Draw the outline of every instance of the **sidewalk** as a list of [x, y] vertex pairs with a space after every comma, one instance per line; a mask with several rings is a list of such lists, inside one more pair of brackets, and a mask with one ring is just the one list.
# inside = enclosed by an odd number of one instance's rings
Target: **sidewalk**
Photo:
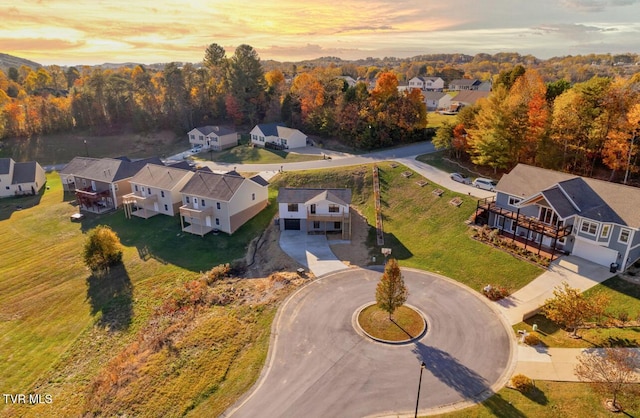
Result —
[[[571, 382], [576, 382], [580, 381], [575, 375], [574, 371], [578, 362], [577, 357], [585, 351], [593, 351], [600, 352], [604, 349], [580, 349], [532, 347], [520, 344], [517, 348], [517, 357], [518, 361], [515, 369], [513, 375], [522, 374], [532, 379]], [[640, 356], [640, 348], [618, 348], [624, 350], [635, 350]], [[638, 379], [640, 379], [640, 373], [636, 373]]]
[[498, 308], [510, 324], [514, 325], [535, 314], [548, 298], [552, 298], [555, 287], [567, 282], [570, 287], [584, 291], [602, 282], [615, 275], [615, 273], [610, 273], [607, 268], [575, 256], [563, 256], [551, 263], [549, 270], [545, 272], [524, 287], [505, 299], [495, 302]]

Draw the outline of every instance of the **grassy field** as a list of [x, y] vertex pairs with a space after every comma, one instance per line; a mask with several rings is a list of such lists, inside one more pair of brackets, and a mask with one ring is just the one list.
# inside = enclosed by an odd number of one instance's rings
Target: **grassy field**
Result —
[[[476, 208], [476, 200], [468, 196], [447, 191], [439, 198], [431, 192], [440, 187], [431, 183], [421, 188], [417, 183], [416, 175], [406, 178], [400, 174], [408, 169], [402, 166], [394, 168], [387, 162], [380, 166], [381, 199], [385, 239], [384, 247], [389, 247], [402, 266], [434, 271], [464, 283], [478, 291], [489, 283], [504, 286], [512, 290], [519, 289], [541, 273], [541, 269], [473, 240], [465, 223]], [[371, 187], [372, 178], [371, 166], [358, 166], [324, 171], [288, 172], [277, 180], [277, 185], [316, 187], [351, 187], [354, 191], [354, 203], [365, 216], [370, 225], [375, 225], [374, 208]], [[370, 230], [372, 254], [382, 261], [381, 248], [375, 245], [375, 231]], [[460, 197], [463, 202], [459, 208], [448, 204], [453, 197]]]
[[227, 163], [264, 164], [270, 164], [287, 163], [309, 161], [322, 159], [322, 156], [298, 154], [282, 151], [267, 149], [256, 147], [250, 147], [246, 145], [241, 145], [230, 149], [214, 153], [204, 151], [193, 156], [195, 160], [210, 160]]
[[437, 128], [441, 126], [445, 121], [455, 125], [458, 116], [452, 115], [443, 115], [439, 113], [435, 112], [429, 112], [427, 115], [427, 128]]
[[161, 131], [156, 133], [146, 134], [128, 134], [105, 136], [95, 136], [88, 133], [76, 133], [54, 134], [42, 137], [5, 139], [1, 141], [0, 157], [10, 157], [17, 161], [29, 161], [36, 160], [42, 165], [65, 164], [76, 156], [105, 157], [116, 157], [125, 155], [131, 158], [140, 158], [152, 156], [162, 157], [171, 155], [188, 149], [189, 145], [186, 136], [180, 136], [170, 131]]
[[[534, 417], [539, 418], [579, 418], [583, 417], [598, 418], [609, 418], [617, 415], [605, 410], [602, 401], [606, 398], [593, 390], [589, 385], [582, 383], [566, 383], [546, 381], [536, 381], [536, 390], [526, 396], [515, 390], [504, 388], [486, 401], [479, 405], [459, 411], [434, 416], [440, 418], [487, 418], [491, 417], [514, 418]], [[636, 417], [640, 415], [640, 396], [629, 395], [620, 399], [621, 404], [626, 408], [624, 415], [631, 417]]]
[[[54, 411], [71, 408], [73, 416], [82, 414], [88, 384], [99, 375], [112, 357], [136, 340], [161, 301], [183, 282], [197, 278], [198, 272], [245, 255], [247, 243], [269, 223], [275, 211], [273, 204], [230, 237], [224, 235], [199, 237], [181, 233], [179, 219], [166, 217], [126, 220], [121, 211], [105, 216], [88, 218], [83, 224], [69, 222], [69, 215], [77, 211], [70, 201], [65, 201], [58, 175], [53, 174], [48, 177], [47, 190], [39, 197], [0, 200], [0, 334], [0, 390], [4, 393], [50, 393], [54, 395]], [[209, 361], [207, 367], [190, 373], [201, 377], [203, 372], [215, 367], [230, 371], [247, 367], [256, 371], [247, 375], [235, 372], [244, 382], [236, 381], [227, 393], [232, 401], [249, 387], [258, 375], [266, 350], [268, 330], [276, 308], [267, 308], [258, 315], [250, 313], [246, 322], [258, 325], [246, 328], [245, 339], [226, 343], [230, 351], [219, 363]], [[107, 281], [94, 276], [83, 265], [80, 255], [86, 230], [99, 223], [111, 225], [120, 235], [125, 246], [123, 267], [113, 270]], [[208, 398], [212, 388], [199, 385], [184, 385], [194, 389], [184, 395], [189, 400]], [[196, 333], [185, 340], [202, 338], [203, 346], [214, 344], [220, 336], [209, 334], [200, 337]], [[178, 373], [188, 371], [172, 359], [170, 366], [158, 367], [162, 370], [172, 367]], [[0, 415], [11, 416], [18, 414], [2, 403]], [[231, 310], [225, 314], [238, 318], [245, 318]], [[29, 414], [43, 416], [35, 409], [28, 409]], [[147, 394], [154, 392], [152, 385]], [[238, 329], [230, 334], [237, 335]]]
[[[579, 330], [580, 339], [570, 338], [569, 333], [562, 329], [542, 315], [537, 315], [524, 322], [514, 325], [514, 330], [526, 330], [531, 332], [533, 324], [537, 325], [539, 331], [538, 335], [542, 343], [550, 347], [579, 348], [614, 346], [640, 346], [640, 327], [632, 327], [620, 328], [613, 326], [606, 328], [591, 328]], [[618, 318], [621, 312], [625, 312], [630, 320], [635, 320], [640, 317], [640, 286], [633, 284], [618, 277], [614, 277], [586, 291], [584, 295], [591, 296], [601, 293], [610, 299], [609, 307], [606, 313], [613, 322]]]

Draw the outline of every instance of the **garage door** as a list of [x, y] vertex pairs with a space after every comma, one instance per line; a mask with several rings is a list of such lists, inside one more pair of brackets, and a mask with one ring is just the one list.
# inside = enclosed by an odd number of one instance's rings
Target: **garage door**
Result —
[[284, 219], [284, 229], [287, 230], [300, 230], [300, 219]]
[[576, 240], [572, 254], [601, 265], [609, 267], [611, 263], [617, 262], [617, 251], [584, 241], [580, 240]]

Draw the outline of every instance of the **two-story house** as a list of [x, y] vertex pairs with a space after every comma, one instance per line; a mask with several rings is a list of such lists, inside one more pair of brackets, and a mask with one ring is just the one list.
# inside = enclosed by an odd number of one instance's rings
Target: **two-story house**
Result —
[[85, 157], [80, 157], [76, 156], [66, 165], [61, 169], [58, 173], [61, 179], [62, 184], [64, 192], [75, 192], [75, 173], [77, 173], [99, 159], [95, 158]]
[[343, 239], [350, 239], [351, 233], [351, 218], [350, 213], [351, 189], [325, 189], [303, 188], [279, 188], [277, 201], [279, 206], [280, 230], [299, 230], [311, 233], [341, 232]]
[[268, 182], [258, 175], [250, 178], [245, 178], [235, 173], [220, 174], [201, 170], [195, 173], [180, 190], [182, 197], [182, 205], [179, 209], [182, 231], [202, 236], [215, 230], [232, 234], [245, 223], [256, 215], [268, 205]]
[[11, 158], [0, 158], [0, 198], [5, 197], [25, 195], [33, 195], [37, 194], [46, 182], [46, 175], [44, 170], [40, 164], [34, 161], [28, 162], [16, 162]]
[[209, 125], [195, 128], [188, 132], [189, 141], [192, 147], [199, 145], [204, 149], [218, 151], [233, 147], [238, 145], [238, 133], [234, 130], [222, 127]]
[[451, 96], [445, 93], [437, 91], [422, 91], [423, 100], [427, 109], [428, 110], [447, 109], [451, 106], [452, 98]]
[[623, 270], [640, 257], [640, 189], [629, 186], [518, 164], [511, 172], [503, 176], [496, 187], [497, 194], [494, 201], [481, 201], [478, 205], [480, 219], [484, 218], [489, 226], [499, 229], [501, 234], [525, 242], [529, 250], [534, 252], [544, 248], [552, 252], [569, 253], [608, 267], [615, 263]]
[[131, 185], [128, 180], [147, 164], [152, 164], [164, 166], [161, 160], [155, 157], [136, 161], [132, 161], [125, 157], [120, 158], [105, 158], [92, 160], [85, 160], [85, 164], [81, 164], [77, 167], [77, 171], [73, 173], [74, 178], [75, 196], [80, 210], [96, 213], [102, 213], [114, 210], [121, 206], [125, 195], [131, 193]]
[[286, 127], [283, 123], [268, 123], [256, 125], [250, 132], [252, 144], [262, 147], [270, 147], [280, 149], [292, 149], [306, 146], [307, 142], [307, 135], [296, 129]]
[[417, 76], [409, 80], [408, 85], [409, 89], [414, 88], [419, 89], [423, 91], [442, 91], [444, 88], [444, 80], [439, 77], [431, 77]]
[[124, 211], [126, 217], [137, 216], [145, 219], [158, 214], [173, 216], [177, 214], [182, 203], [182, 196], [180, 191], [194, 174], [192, 171], [178, 168], [168, 167], [151, 164], [147, 164], [139, 171], [129, 181], [132, 192], [123, 196]]

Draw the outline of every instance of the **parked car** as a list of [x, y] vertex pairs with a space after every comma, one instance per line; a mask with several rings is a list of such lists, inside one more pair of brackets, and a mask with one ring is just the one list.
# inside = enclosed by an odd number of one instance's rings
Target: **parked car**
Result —
[[203, 146], [199, 144], [197, 145], [195, 145], [191, 150], [192, 153], [197, 153], [201, 151], [199, 150], [201, 150]]
[[450, 178], [455, 181], [458, 182], [465, 184], [471, 184], [471, 180], [466, 176], [460, 173], [451, 173]]
[[493, 180], [486, 178], [476, 178], [473, 182], [472, 184], [477, 188], [483, 189], [485, 190], [494, 191], [497, 184], [497, 182]]

